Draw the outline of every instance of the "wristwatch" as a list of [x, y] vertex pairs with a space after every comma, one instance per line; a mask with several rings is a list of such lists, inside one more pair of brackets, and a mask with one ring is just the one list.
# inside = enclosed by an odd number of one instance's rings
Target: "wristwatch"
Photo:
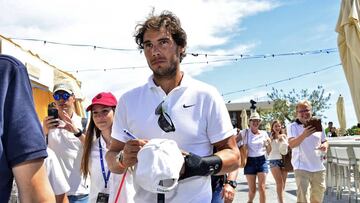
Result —
[[116, 156], [116, 162], [118, 163], [122, 163], [123, 159], [123, 150], [121, 150]]
[[237, 186], [237, 182], [234, 180], [227, 180], [226, 179], [225, 184], [228, 184], [235, 189]]
[[80, 131], [78, 133], [74, 133], [75, 138], [76, 137], [80, 137], [83, 133], [84, 132], [80, 129], [77, 129]]

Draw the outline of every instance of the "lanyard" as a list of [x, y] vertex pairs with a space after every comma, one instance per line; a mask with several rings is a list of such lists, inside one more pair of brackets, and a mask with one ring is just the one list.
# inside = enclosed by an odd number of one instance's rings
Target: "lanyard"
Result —
[[99, 138], [99, 147], [100, 157], [100, 161], [102, 172], [103, 177], [105, 184], [105, 188], [107, 188], [107, 184], [110, 176], [110, 171], [109, 169], [107, 174], [106, 176], [105, 170], [103, 158], [102, 149], [101, 140], [100, 142], [101, 138], [100, 136]]

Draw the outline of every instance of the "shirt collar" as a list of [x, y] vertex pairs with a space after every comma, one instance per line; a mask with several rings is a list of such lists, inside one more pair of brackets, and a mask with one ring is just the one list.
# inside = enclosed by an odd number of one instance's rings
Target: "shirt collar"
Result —
[[[184, 71], [183, 73], [182, 71], [183, 75], [180, 85], [177, 87], [175, 88], [185, 88], [189, 86], [190, 86], [191, 80], [192, 80], [191, 76], [187, 75]], [[159, 88], [154, 82], [153, 77], [153, 73], [152, 75], [148, 77], [148, 81], [147, 85], [149, 89]]]

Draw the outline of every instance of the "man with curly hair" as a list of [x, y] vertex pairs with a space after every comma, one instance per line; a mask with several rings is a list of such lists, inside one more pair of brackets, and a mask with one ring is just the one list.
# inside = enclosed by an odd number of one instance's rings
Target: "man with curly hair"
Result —
[[[235, 138], [236, 133], [232, 126], [231, 121], [224, 102], [217, 90], [212, 86], [196, 80], [180, 70], [180, 63], [184, 59], [187, 42], [187, 35], [181, 26], [180, 21], [175, 15], [165, 10], [159, 15], [152, 15], [142, 24], [138, 24], [135, 36], [135, 40], [139, 47], [143, 51], [149, 66], [153, 74], [148, 78], [148, 83], [124, 93], [119, 100], [115, 115], [112, 133], [112, 141], [107, 157], [108, 164], [112, 172], [122, 173], [128, 167], [136, 165], [138, 161], [137, 156], [140, 149], [150, 140], [157, 138], [174, 140], [184, 153], [184, 163], [181, 171], [179, 171], [180, 178], [176, 187], [169, 192], [157, 194], [146, 190], [134, 182], [136, 192], [134, 202], [170, 202], [174, 203], [195, 202], [211, 202], [211, 175], [216, 174], [221, 175], [235, 170], [239, 167], [238, 162], [239, 154]], [[127, 130], [138, 138], [130, 140], [123, 129]], [[214, 155], [213, 151], [214, 147], [218, 150]]]

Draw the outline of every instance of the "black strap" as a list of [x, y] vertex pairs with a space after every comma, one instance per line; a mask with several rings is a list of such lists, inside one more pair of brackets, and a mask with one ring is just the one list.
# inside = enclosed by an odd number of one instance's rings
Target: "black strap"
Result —
[[296, 119], [295, 122], [300, 125], [304, 124], [298, 119]]
[[163, 193], [158, 193], [157, 196], [157, 203], [165, 203], [165, 194]]

